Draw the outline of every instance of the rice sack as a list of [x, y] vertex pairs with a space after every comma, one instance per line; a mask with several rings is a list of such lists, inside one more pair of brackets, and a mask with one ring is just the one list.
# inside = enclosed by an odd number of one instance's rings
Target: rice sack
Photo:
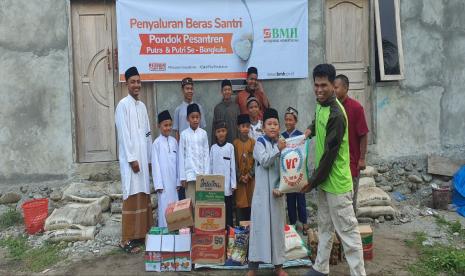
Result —
[[286, 193], [299, 192], [307, 184], [308, 178], [307, 158], [309, 141], [304, 135], [300, 135], [286, 139], [286, 148], [282, 149], [280, 160], [280, 180], [279, 191]]

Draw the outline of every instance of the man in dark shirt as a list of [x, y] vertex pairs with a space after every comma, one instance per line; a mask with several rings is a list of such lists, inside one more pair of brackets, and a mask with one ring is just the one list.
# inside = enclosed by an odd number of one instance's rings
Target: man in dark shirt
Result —
[[347, 76], [341, 74], [336, 76], [334, 84], [334, 90], [338, 99], [343, 105], [347, 115], [348, 121], [349, 146], [350, 160], [350, 168], [354, 186], [353, 191], [354, 195], [353, 200], [354, 212], [356, 209], [359, 174], [360, 170], [364, 170], [366, 167], [365, 157], [367, 150], [367, 140], [368, 129], [363, 106], [356, 100], [348, 96], [349, 82]]

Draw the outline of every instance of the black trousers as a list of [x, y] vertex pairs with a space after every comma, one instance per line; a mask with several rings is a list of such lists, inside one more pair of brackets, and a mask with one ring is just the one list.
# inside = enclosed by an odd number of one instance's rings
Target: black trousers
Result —
[[224, 200], [225, 204], [226, 214], [226, 225], [229, 226], [233, 227], [234, 226], [233, 221], [233, 197], [232, 195], [230, 196], [225, 196]]

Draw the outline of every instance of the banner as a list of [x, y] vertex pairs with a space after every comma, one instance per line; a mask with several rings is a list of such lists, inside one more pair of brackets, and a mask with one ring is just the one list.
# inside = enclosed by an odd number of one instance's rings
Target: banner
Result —
[[117, 24], [118, 56], [120, 81], [124, 81], [124, 71], [131, 66], [137, 67], [143, 81], [157, 81], [180, 80], [188, 75], [196, 80], [241, 79], [246, 77], [247, 68], [253, 66], [258, 68], [260, 79], [308, 78], [308, 5], [307, 0], [179, 0], [116, 0]]

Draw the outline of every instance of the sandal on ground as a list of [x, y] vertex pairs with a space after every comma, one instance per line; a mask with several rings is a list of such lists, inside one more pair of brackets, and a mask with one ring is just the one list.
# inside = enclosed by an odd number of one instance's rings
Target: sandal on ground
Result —
[[249, 270], [246, 274], [246, 276], [255, 276], [256, 275], [256, 271]]
[[136, 254], [141, 252], [141, 250], [137, 241], [132, 240], [122, 244], [124, 243], [120, 243], [119, 247], [124, 251], [129, 254]]
[[275, 269], [274, 272], [276, 276], [288, 276], [287, 272], [285, 272], [283, 268], [278, 268], [280, 269]]
[[303, 225], [302, 233], [305, 237], [306, 236], [309, 228], [310, 227], [306, 224]]

